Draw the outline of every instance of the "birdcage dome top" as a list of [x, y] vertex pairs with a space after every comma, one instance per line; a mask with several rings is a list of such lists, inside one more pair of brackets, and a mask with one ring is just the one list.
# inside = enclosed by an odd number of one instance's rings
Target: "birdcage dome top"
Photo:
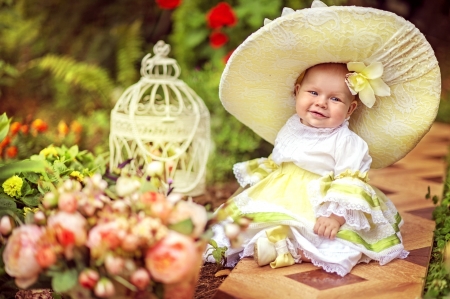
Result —
[[178, 64], [175, 59], [167, 57], [170, 51], [170, 45], [165, 43], [160, 40], [155, 45], [153, 49], [154, 51], [154, 56], [152, 57], [150, 53], [143, 58], [140, 71], [142, 78], [147, 79], [177, 79], [180, 74], [180, 68]]

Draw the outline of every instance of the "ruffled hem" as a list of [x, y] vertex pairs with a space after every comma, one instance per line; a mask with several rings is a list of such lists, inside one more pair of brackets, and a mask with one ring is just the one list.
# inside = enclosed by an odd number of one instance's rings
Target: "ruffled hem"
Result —
[[346, 222], [345, 223], [350, 226], [357, 230], [369, 231], [370, 225], [366, 217], [362, 211], [348, 209], [341, 206], [339, 203], [332, 201], [329, 202], [326, 202], [317, 208], [316, 213], [317, 217], [321, 216], [328, 217], [332, 214], [339, 216], [344, 217]]

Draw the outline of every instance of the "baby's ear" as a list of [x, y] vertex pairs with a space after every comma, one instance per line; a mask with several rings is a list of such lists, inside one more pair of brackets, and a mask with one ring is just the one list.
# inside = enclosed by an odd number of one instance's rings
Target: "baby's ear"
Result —
[[358, 104], [357, 100], [353, 100], [350, 105], [348, 109], [347, 117], [351, 116], [352, 114], [356, 109]]
[[297, 94], [301, 86], [298, 82], [296, 85], [295, 83], [294, 91], [294, 95], [298, 95]]

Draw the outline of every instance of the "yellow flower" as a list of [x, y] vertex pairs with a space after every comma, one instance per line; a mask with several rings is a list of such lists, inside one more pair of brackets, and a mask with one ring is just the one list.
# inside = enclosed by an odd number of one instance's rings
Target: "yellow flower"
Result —
[[70, 177], [74, 178], [81, 182], [83, 181], [84, 177], [85, 176], [78, 171], [73, 171], [70, 173]]
[[2, 185], [4, 191], [8, 196], [19, 198], [21, 195], [21, 189], [23, 185], [23, 181], [19, 176], [15, 175], [5, 181]]
[[48, 146], [50, 147], [44, 148], [44, 149], [40, 151], [39, 155], [41, 155], [45, 157], [47, 157], [51, 155], [52, 156], [57, 157], [58, 155], [57, 151], [56, 150], [53, 146]]
[[379, 62], [373, 62], [368, 66], [361, 62], [349, 62], [347, 65], [348, 70], [354, 72], [347, 75], [345, 80], [350, 90], [353, 95], [359, 94], [360, 101], [369, 108], [372, 107], [376, 100], [375, 96], [390, 96], [390, 87], [380, 78], [383, 74], [383, 65]]
[[24, 207], [23, 212], [24, 210], [24, 215], [26, 218], [27, 214], [31, 213], [34, 214], [39, 211], [39, 208], [35, 208], [33, 209], [28, 207]]

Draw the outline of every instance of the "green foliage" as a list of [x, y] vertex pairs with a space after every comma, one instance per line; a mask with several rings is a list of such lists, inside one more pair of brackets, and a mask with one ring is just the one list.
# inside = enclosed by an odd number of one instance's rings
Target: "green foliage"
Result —
[[271, 146], [264, 141], [252, 131], [225, 111], [218, 97], [218, 88], [221, 74], [208, 63], [203, 70], [183, 71], [183, 80], [202, 98], [209, 110], [211, 115], [211, 136], [213, 144], [213, 148], [210, 153], [208, 165], [208, 180], [210, 183], [219, 182], [223, 182], [232, 179], [232, 166], [237, 162], [243, 161], [263, 156], [267, 156], [270, 152]]
[[207, 256], [206, 258], [209, 258], [209, 256], [212, 256], [216, 262], [217, 268], [217, 270], [225, 266], [226, 262], [226, 256], [225, 254], [228, 249], [226, 246], [223, 247], [219, 247], [217, 243], [212, 239], [208, 242], [210, 243], [208, 244], [212, 246], [207, 250], [207, 252], [211, 251]]
[[11, 119], [8, 118], [6, 114], [7, 113], [3, 113], [0, 117], [0, 141], [4, 139], [7, 135], [9, 130], [9, 127]]
[[439, 108], [437, 115], [436, 120], [441, 122], [450, 123], [450, 97], [448, 98], [443, 98], [440, 103]]
[[[450, 252], [446, 251], [446, 247], [450, 239], [450, 164], [448, 162], [446, 180], [444, 186], [444, 193], [439, 203], [433, 211], [433, 218], [436, 223], [434, 234], [433, 249], [432, 248], [431, 258], [425, 283], [424, 298], [447, 298], [450, 293], [450, 274], [444, 263], [444, 256], [447, 260], [446, 263], [449, 264]], [[437, 196], [433, 196], [433, 202], [437, 203], [438, 199]], [[431, 197], [429, 191], [426, 197], [427, 199]], [[450, 154], [447, 159], [450, 162]]]

